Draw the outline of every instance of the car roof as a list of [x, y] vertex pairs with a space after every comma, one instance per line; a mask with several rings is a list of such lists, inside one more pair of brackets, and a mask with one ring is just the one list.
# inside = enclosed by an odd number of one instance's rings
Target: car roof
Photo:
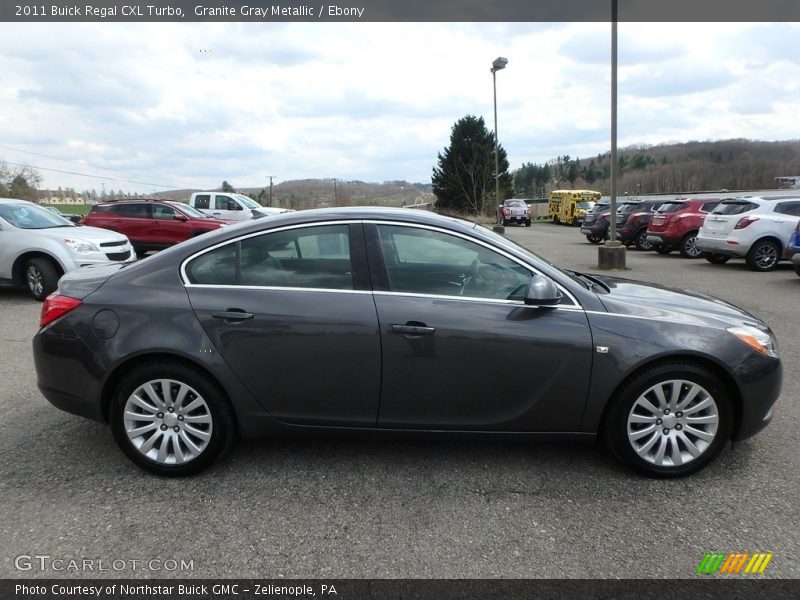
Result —
[[35, 203], [27, 200], [10, 198], [0, 198], [0, 203], [6, 204], [17, 203], [35, 204]]

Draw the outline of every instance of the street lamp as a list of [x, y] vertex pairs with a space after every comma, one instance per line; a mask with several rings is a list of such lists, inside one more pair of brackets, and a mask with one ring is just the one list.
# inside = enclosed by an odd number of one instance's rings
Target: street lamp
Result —
[[497, 127], [497, 106], [496, 83], [496, 72], [505, 68], [508, 62], [507, 58], [499, 57], [493, 61], [491, 71], [493, 78], [494, 108], [494, 126], [495, 148], [495, 172], [496, 186], [495, 184], [496, 192], [495, 200], [499, 205], [499, 141]]

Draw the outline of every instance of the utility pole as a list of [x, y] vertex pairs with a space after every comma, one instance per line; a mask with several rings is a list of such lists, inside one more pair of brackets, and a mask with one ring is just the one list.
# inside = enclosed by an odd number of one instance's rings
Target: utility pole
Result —
[[274, 176], [270, 175], [264, 177], [270, 178], [269, 179], [269, 207], [272, 207], [273, 199], [273, 180]]
[[333, 178], [334, 189], [333, 206], [338, 206], [337, 203], [337, 179]]

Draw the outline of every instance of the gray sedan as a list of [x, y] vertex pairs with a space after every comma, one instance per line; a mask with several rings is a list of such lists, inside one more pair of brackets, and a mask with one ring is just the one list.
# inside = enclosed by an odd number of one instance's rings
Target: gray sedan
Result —
[[730, 440], [750, 437], [768, 424], [781, 387], [781, 366], [773, 333], [758, 317], [710, 296], [615, 278], [564, 271], [481, 226], [420, 211], [362, 208], [297, 212], [231, 226], [176, 246], [137, 264], [90, 269], [66, 275], [45, 305], [33, 349], [40, 390], [51, 403], [64, 410], [109, 424], [120, 447], [133, 462], [154, 473], [182, 476], [205, 468], [238, 436], [255, 437], [326, 430], [342, 433], [428, 433], [539, 439], [601, 440], [626, 464], [647, 476], [672, 477], [693, 473], [710, 462]]

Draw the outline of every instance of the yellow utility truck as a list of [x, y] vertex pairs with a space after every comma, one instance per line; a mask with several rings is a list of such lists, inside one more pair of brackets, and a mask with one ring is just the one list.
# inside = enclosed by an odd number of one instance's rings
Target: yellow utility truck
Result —
[[550, 192], [548, 204], [548, 218], [552, 219], [553, 223], [559, 223], [569, 225], [580, 225], [585, 215], [595, 204], [602, 197], [599, 192], [588, 190], [554, 190]]

